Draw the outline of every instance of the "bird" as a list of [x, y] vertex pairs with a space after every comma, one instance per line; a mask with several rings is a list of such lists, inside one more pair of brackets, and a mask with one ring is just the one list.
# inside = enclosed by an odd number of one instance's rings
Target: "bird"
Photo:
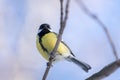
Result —
[[[44, 58], [48, 61], [49, 61], [50, 55], [50, 54], [54, 48], [56, 43], [58, 34], [52, 31], [50, 25], [46, 23], [42, 24], [41, 24], [38, 30], [37, 36], [36, 39], [36, 45], [39, 52], [43, 57]], [[56, 62], [62, 60], [66, 60], [70, 62], [72, 62], [79, 66], [80, 67], [86, 72], [88, 72], [91, 68], [91, 66], [84, 62], [77, 59], [71, 50], [67, 45], [68, 44], [65, 44], [62, 40], [59, 44], [58, 48], [54, 56], [55, 56], [53, 61]]]

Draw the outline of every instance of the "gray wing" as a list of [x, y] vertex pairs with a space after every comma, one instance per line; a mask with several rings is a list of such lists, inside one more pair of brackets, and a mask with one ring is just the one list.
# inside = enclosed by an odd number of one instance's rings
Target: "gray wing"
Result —
[[[75, 56], [72, 52], [70, 48], [65, 44], [65, 42], [61, 41], [65, 46], [67, 46], [67, 47], [70, 51], [73, 56], [75, 57]], [[57, 33], [53, 32], [56, 36], [57, 37], [58, 36]]]
[[74, 55], [69, 47], [62, 41], [61, 42], [66, 46], [67, 46], [67, 47], [70, 51], [73, 56], [75, 57], [75, 55]]

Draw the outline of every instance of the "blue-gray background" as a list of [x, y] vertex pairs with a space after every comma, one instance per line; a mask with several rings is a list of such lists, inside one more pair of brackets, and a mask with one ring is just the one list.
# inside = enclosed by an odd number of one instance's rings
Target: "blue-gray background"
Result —
[[[59, 0], [0, 0], [0, 80], [41, 80], [43, 74], [46, 67], [46, 62], [37, 51], [35, 42], [36, 38], [37, 30], [42, 23], [48, 23], [52, 26], [53, 31], [58, 32], [59, 28], [59, 21], [60, 15], [59, 4]], [[70, 8], [69, 13], [69, 18], [63, 35], [63, 39], [66, 43], [71, 49], [77, 57], [77, 58], [86, 62], [92, 66], [92, 71], [91, 69], [89, 73], [86, 73], [77, 66], [73, 64], [66, 61], [64, 61], [57, 63], [52, 67], [50, 72], [48, 76], [48, 80], [83, 80], [88, 77], [94, 73], [98, 72], [100, 70], [105, 66], [110, 63], [114, 61], [115, 59], [113, 55], [112, 50], [109, 43], [103, 30], [99, 25], [86, 15], [84, 13], [79, 7], [74, 0], [71, 0]], [[116, 46], [118, 54], [120, 53], [120, 19], [120, 0], [84, 0], [85, 3], [91, 11], [99, 16], [102, 21], [106, 24], [112, 38]], [[120, 79], [120, 69], [119, 69], [110, 76], [104, 79], [105, 80], [116, 80]]]

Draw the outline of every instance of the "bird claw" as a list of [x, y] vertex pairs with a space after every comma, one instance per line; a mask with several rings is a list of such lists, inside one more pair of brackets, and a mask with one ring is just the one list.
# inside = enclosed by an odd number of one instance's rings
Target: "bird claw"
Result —
[[47, 62], [47, 66], [54, 66], [49, 62]]

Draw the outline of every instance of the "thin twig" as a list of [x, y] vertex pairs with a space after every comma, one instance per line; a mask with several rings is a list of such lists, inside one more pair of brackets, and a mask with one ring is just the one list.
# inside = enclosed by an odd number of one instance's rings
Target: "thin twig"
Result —
[[61, 17], [60, 15], [60, 27], [62, 27], [63, 23], [63, 14], [64, 16], [63, 11], [63, 0], [60, 0], [60, 7], [61, 5], [60, 11], [61, 9], [60, 13]]
[[94, 74], [90, 77], [85, 80], [102, 80], [104, 78], [108, 76], [114, 72], [119, 68], [120, 68], [120, 59], [118, 60], [114, 62], [113, 62], [107, 66], [102, 69], [102, 70], [97, 73]]
[[114, 55], [116, 60], [118, 60], [119, 59], [115, 45], [112, 39], [106, 26], [102, 23], [100, 19], [96, 18], [96, 21], [100, 24], [104, 31], [107, 37], [112, 49]]
[[65, 9], [66, 7], [65, 11], [65, 15], [63, 23], [63, 27], [67, 26], [66, 25], [66, 23], [68, 16], [69, 11], [68, 11], [70, 0], [67, 0], [66, 6]]
[[94, 74], [90, 77], [85, 80], [100, 80], [108, 76], [118, 69], [120, 66], [120, 62], [117, 52], [116, 48], [112, 39], [109, 33], [106, 25], [94, 14], [86, 7], [82, 0], [76, 0], [78, 4], [87, 15], [97, 22], [104, 31], [107, 37], [111, 47], [116, 60], [116, 61], [103, 68], [102, 70], [97, 73]]
[[52, 62], [53, 58], [52, 60], [50, 56], [49, 63], [48, 61], [47, 66], [44, 74], [42, 80], [46, 80], [47, 76], [52, 65]]
[[69, 0], [67, 0], [66, 6], [66, 10], [65, 15], [66, 13], [65, 18], [65, 20], [63, 20], [63, 0], [60, 0], [61, 11], [60, 20], [60, 26], [59, 33], [57, 39], [57, 41], [53, 50], [50, 54], [49, 62], [47, 63], [47, 67], [42, 80], [46, 80], [48, 74], [52, 64], [53, 60], [55, 56], [55, 54], [58, 48], [60, 41], [61, 43], [62, 36], [66, 23], [68, 15], [68, 11], [69, 5], [68, 7], [69, 3]]
[[88, 9], [82, 0], [76, 0], [76, 1], [80, 7], [81, 9], [82, 7], [82, 9], [86, 14], [97, 22], [104, 31], [106, 35], [106, 37], [107, 37], [111, 47], [116, 60], [118, 60], [119, 59], [116, 48], [112, 39], [109, 33], [106, 25], [94, 14]]
[[51, 54], [51, 58], [52, 56], [54, 59], [55, 55], [54, 57], [56, 51], [57, 51], [60, 41], [61, 43], [62, 35], [64, 30], [63, 21], [63, 0], [60, 0], [61, 7], [61, 11], [60, 14], [61, 12], [60, 19], [60, 26], [59, 33], [57, 39], [57, 41], [53, 50]]

